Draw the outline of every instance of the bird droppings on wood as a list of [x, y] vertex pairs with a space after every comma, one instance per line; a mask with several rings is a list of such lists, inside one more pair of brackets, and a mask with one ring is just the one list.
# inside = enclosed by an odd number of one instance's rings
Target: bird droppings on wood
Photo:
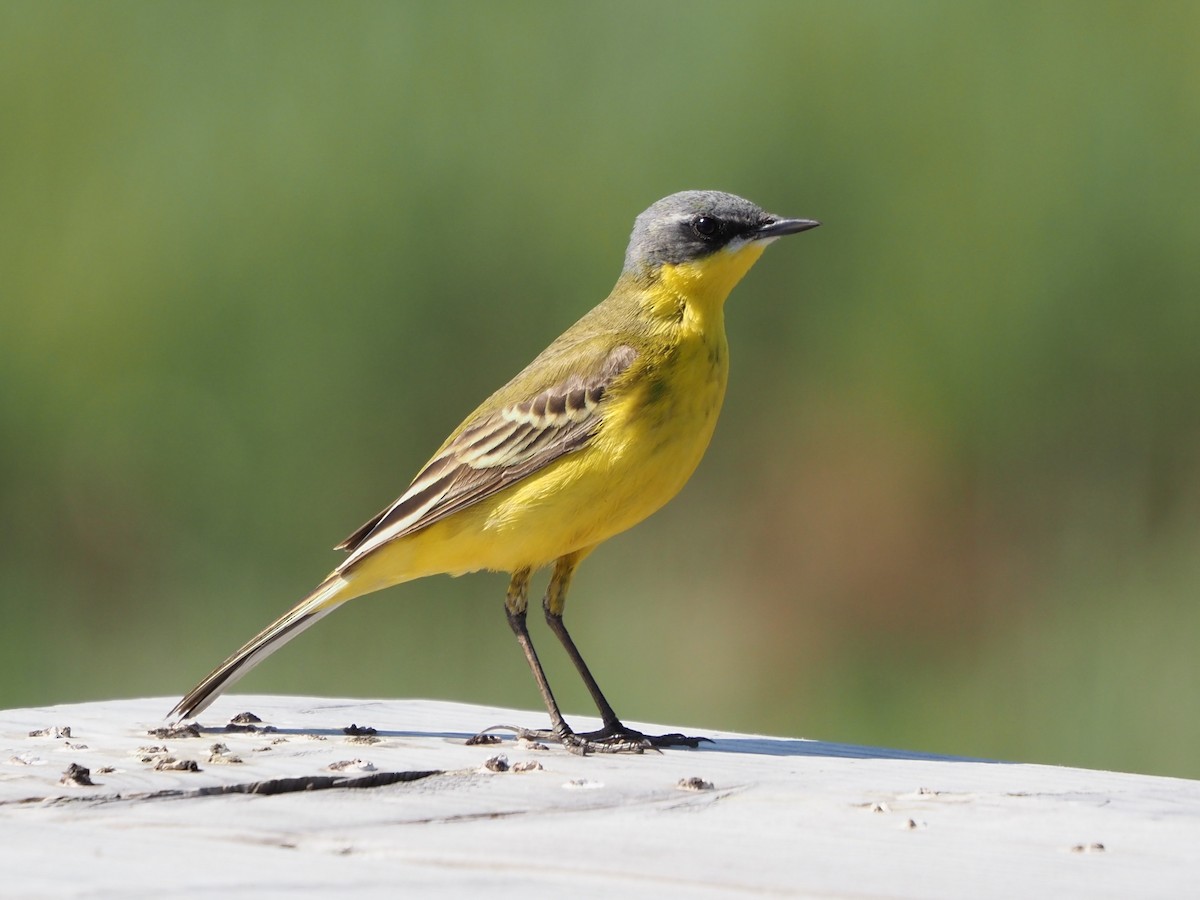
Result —
[[71, 726], [50, 726], [44, 728], [33, 730], [27, 733], [29, 737], [51, 737], [56, 739], [63, 738], [70, 738], [72, 735], [71, 730]]
[[146, 733], [150, 736], [163, 739], [201, 738], [201, 729], [197, 723], [187, 723], [148, 729]]
[[483, 746], [500, 744], [502, 740], [500, 736], [493, 734], [480, 732], [472, 736], [465, 741], [466, 746]]
[[239, 756], [231, 752], [229, 747], [222, 743], [214, 743], [210, 748], [210, 754], [208, 760], [209, 764], [224, 765], [243, 764], [244, 760]]
[[510, 767], [509, 761], [506, 755], [501, 754], [488, 758], [482, 765], [482, 770], [496, 773], [507, 772]]
[[326, 768], [331, 771], [337, 772], [341, 772], [349, 770], [355, 770], [363, 772], [373, 772], [377, 770], [375, 765], [367, 761], [357, 758], [354, 759], [337, 761], [329, 764]]
[[224, 727], [225, 733], [269, 733], [277, 731], [276, 727], [271, 725], [262, 725], [263, 719], [251, 711], [245, 711], [233, 716]]
[[224, 733], [270, 733], [277, 730], [275, 726], [267, 725], [259, 727], [253, 724], [242, 724], [231, 722], [225, 725], [223, 729]]
[[177, 759], [169, 755], [158, 760], [154, 766], [154, 771], [165, 771], [198, 772], [202, 771], [199, 765], [195, 760], [189, 759]]
[[89, 787], [96, 786], [91, 777], [90, 769], [73, 763], [67, 767], [60, 779], [59, 783], [66, 786], [85, 787]]

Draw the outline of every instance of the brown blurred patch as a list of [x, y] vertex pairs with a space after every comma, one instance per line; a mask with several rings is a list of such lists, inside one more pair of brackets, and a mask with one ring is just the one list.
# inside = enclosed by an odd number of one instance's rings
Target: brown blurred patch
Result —
[[785, 643], [814, 630], [884, 638], [891, 634], [966, 641], [983, 631], [989, 619], [989, 574], [1007, 568], [1010, 551], [980, 510], [970, 473], [942, 444], [931, 428], [880, 405], [807, 403], [803, 427], [788, 440], [773, 434], [771, 443], [795, 446], [794, 454], [765, 457], [756, 470], [761, 474], [746, 505], [747, 560], [758, 586], [752, 593]]

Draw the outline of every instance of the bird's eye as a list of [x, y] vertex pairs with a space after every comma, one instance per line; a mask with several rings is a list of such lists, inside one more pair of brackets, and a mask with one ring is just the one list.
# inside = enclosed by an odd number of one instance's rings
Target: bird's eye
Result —
[[714, 236], [719, 232], [722, 224], [719, 219], [709, 216], [698, 216], [693, 221], [692, 226], [695, 232], [702, 237], [707, 238]]

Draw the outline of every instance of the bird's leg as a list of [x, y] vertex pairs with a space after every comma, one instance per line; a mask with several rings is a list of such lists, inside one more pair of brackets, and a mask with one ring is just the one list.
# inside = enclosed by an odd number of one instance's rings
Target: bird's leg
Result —
[[[505, 605], [507, 618], [527, 661], [551, 718], [551, 727], [547, 732], [517, 727], [513, 729], [520, 738], [559, 741], [567, 750], [581, 755], [591, 752], [641, 752], [648, 744], [639, 738], [636, 743], [614, 739], [598, 744], [575, 734], [565, 721], [554, 697], [528, 631], [527, 624], [528, 588], [531, 571], [527, 568], [513, 572], [506, 596]], [[566, 578], [569, 583], [570, 572], [568, 568]], [[610, 710], [609, 715], [616, 721]], [[556, 565], [556, 574], [560, 567]]]
[[[528, 600], [528, 589], [531, 571], [527, 566], [513, 573], [505, 600], [505, 608], [508, 622], [525, 656], [551, 718], [551, 732], [554, 738], [565, 742], [566, 738], [573, 734], [563, 718], [532, 643], [526, 623]], [[533, 734], [519, 729], [518, 732], [524, 736]]]
[[550, 716], [551, 730], [539, 731], [511, 726], [493, 726], [475, 737], [497, 729], [512, 730], [523, 738], [559, 741], [569, 751], [582, 755], [589, 753], [643, 752], [647, 748], [679, 746], [696, 747], [705, 738], [689, 737], [681, 734], [647, 735], [625, 726], [618, 718], [600, 689], [565, 627], [562, 618], [566, 594], [575, 568], [586, 554], [586, 550], [566, 555], [556, 561], [543, 604], [547, 622], [560, 641], [583, 680], [601, 715], [603, 727], [595, 732], [576, 734], [567, 724], [560, 711], [530, 637], [527, 626], [528, 589], [531, 570], [526, 568], [513, 572], [505, 601], [507, 619], [525, 656]]
[[618, 729], [624, 728], [595, 680], [567, 630], [563, 621], [566, 597], [578, 560], [570, 556], [565, 556], [556, 561], [543, 603], [547, 624], [560, 641], [581, 677], [601, 716], [604, 729]]
[[[582, 742], [580, 752], [639, 752], [644, 749], [678, 746], [697, 747], [700, 741], [709, 739], [678, 734], [647, 735], [625, 726], [619, 719], [599, 687], [565, 626], [563, 619], [566, 597], [575, 568], [587, 552], [583, 551], [563, 556], [556, 561], [543, 603], [547, 624], [557, 637], [580, 675], [601, 716], [602, 728], [596, 731], [572, 736], [574, 740]], [[569, 741], [563, 740], [564, 744], [570, 747]]]
[[528, 566], [512, 573], [509, 587], [506, 594], [505, 605], [507, 620], [526, 658], [551, 719], [551, 729], [545, 731], [528, 729], [519, 726], [507, 725], [492, 726], [475, 735], [468, 743], [481, 742], [495, 730], [514, 731], [518, 737], [533, 740], [556, 740], [575, 752], [584, 753], [584, 749], [575, 746], [575, 735], [562, 716], [532, 642], [527, 626], [528, 589], [531, 571]]

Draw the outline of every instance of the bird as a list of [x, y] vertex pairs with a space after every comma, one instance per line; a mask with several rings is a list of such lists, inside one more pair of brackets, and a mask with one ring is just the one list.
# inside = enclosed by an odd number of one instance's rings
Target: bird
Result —
[[[178, 720], [196, 718], [222, 692], [271, 653], [347, 601], [384, 588], [428, 576], [488, 570], [504, 572], [511, 578], [504, 598], [505, 616], [524, 654], [550, 718], [550, 728], [537, 731], [575, 753], [638, 752], [650, 747], [695, 746], [700, 739], [677, 734], [648, 736], [623, 724], [601, 691], [563, 622], [565, 603], [577, 566], [602, 542], [644, 520], [674, 497], [694, 472], [710, 442], [726, 390], [729, 363], [723, 311], [727, 296], [775, 239], [818, 227], [817, 220], [776, 216], [742, 197], [718, 191], [688, 190], [665, 196], [636, 217], [619, 276], [610, 294], [462, 421], [399, 497], [336, 546], [349, 554], [311, 593], [231, 655], [184, 696], [168, 715]], [[576, 733], [564, 719], [535, 650], [526, 624], [531, 575], [546, 566], [551, 571], [543, 603], [545, 620], [577, 670], [601, 717], [601, 729]]]

